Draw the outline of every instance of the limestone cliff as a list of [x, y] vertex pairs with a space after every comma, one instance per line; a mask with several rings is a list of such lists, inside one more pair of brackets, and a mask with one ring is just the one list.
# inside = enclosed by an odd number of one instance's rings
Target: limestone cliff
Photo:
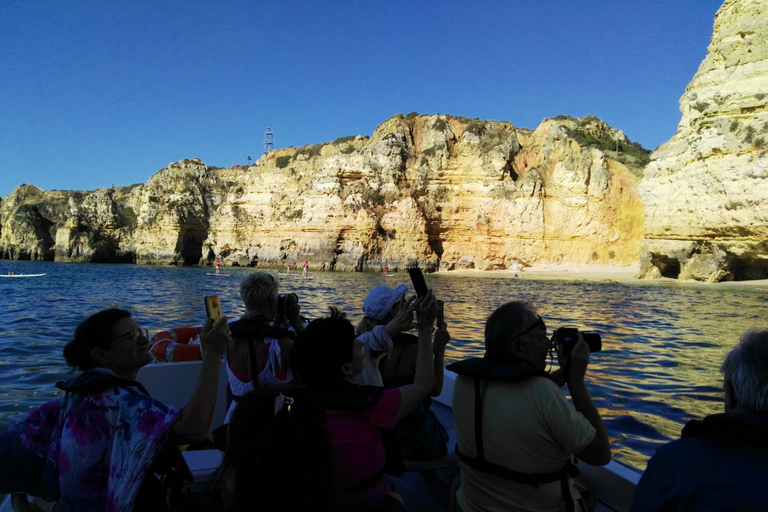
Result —
[[[639, 179], [626, 166], [596, 149], [581, 146], [567, 133], [582, 133], [593, 125], [602, 133], [610, 129], [596, 119], [579, 120], [567, 119], [545, 121], [533, 132], [515, 129], [511, 124], [444, 116], [395, 116], [378, 127], [370, 139], [354, 137], [328, 144], [275, 151], [255, 164], [210, 221], [210, 234], [204, 248], [204, 261], [221, 257], [225, 263], [246, 265], [309, 261], [314, 267], [326, 263], [330, 268], [366, 270], [386, 264], [391, 268], [417, 263], [428, 268], [473, 268], [488, 269], [517, 268], [540, 262], [610, 263], [627, 264], [636, 261], [643, 224], [642, 206], [636, 190]], [[622, 133], [614, 133], [623, 142], [628, 142]]]
[[276, 267], [308, 260], [312, 268], [375, 270], [385, 263], [393, 268], [418, 263], [429, 269], [477, 268], [482, 269], [520, 268], [529, 264], [550, 262], [629, 264], [637, 261], [645, 216], [637, 189], [646, 152], [595, 117], [548, 119], [533, 131], [516, 128], [508, 123], [447, 116], [397, 115], [381, 124], [370, 137], [346, 137], [329, 143], [274, 151], [247, 168], [215, 169], [196, 159], [184, 160], [158, 172], [146, 184], [84, 192], [43, 191], [31, 186], [20, 187], [0, 204], [0, 257], [16, 259], [55, 259], [59, 261], [104, 261], [164, 264], [209, 264], [219, 258], [225, 265]]
[[675, 136], [655, 151], [640, 187], [646, 213], [645, 238], [642, 245], [640, 276], [653, 278], [662, 276], [710, 282], [768, 278], [768, 90], [768, 4], [763, 0], [726, 0], [715, 17], [714, 29], [707, 55], [680, 101], [682, 118]]

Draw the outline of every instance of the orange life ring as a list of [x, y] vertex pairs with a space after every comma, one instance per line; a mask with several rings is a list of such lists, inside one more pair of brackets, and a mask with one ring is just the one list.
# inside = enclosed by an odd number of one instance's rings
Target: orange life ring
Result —
[[156, 358], [162, 361], [168, 362], [189, 361], [196, 361], [202, 359], [199, 345], [189, 345], [188, 343], [202, 332], [202, 327], [182, 327], [159, 332], [152, 336], [150, 352]]

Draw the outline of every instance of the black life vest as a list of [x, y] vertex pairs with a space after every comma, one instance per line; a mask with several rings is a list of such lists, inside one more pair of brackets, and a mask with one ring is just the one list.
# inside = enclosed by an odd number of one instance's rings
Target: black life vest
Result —
[[[294, 332], [280, 325], [276, 325], [272, 322], [265, 324], [256, 320], [242, 318], [229, 324], [230, 330], [233, 336], [246, 337], [248, 340], [248, 345], [249, 359], [251, 371], [251, 380], [256, 386], [256, 380], [255, 376], [259, 373], [258, 361], [255, 348], [256, 341], [268, 338], [273, 338], [278, 339], [282, 337], [289, 337], [295, 341], [296, 337]], [[237, 403], [241, 397], [233, 395], [233, 398]]]
[[460, 454], [457, 443], [455, 451], [460, 460], [473, 469], [515, 482], [534, 486], [559, 481], [566, 511], [571, 512], [575, 510], [568, 479], [578, 477], [579, 471], [569, 458], [562, 469], [554, 472], [546, 473], [522, 473], [490, 462], [485, 459], [483, 437], [483, 408], [481, 382], [490, 381], [517, 382], [536, 377], [551, 378], [547, 372], [526, 367], [514, 360], [505, 361], [483, 358], [472, 358], [466, 360], [450, 364], [446, 368], [460, 375], [473, 379], [475, 404], [474, 411], [474, 423], [476, 450], [476, 457]]
[[112, 387], [118, 386], [127, 387], [134, 387], [144, 394], [149, 395], [148, 391], [139, 382], [122, 378], [111, 374], [88, 370], [85, 370], [80, 374], [66, 381], [59, 381], [54, 385], [65, 392], [69, 392], [88, 395], [98, 393]]

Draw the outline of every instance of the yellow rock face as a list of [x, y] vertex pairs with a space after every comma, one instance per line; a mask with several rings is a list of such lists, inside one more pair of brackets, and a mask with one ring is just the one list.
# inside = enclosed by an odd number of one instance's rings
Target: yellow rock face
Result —
[[[535, 263], [630, 264], [637, 260], [643, 233], [644, 214], [637, 188], [642, 167], [628, 154], [588, 147], [599, 140], [620, 147], [629, 143], [622, 133], [591, 117], [547, 119], [534, 131], [517, 129], [508, 123], [444, 116], [396, 116], [382, 123], [370, 138], [357, 136], [318, 145], [274, 151], [247, 168], [214, 169], [195, 159], [175, 163], [155, 174], [147, 184], [88, 192], [69, 192], [66, 198], [54, 200], [55, 192], [17, 190], [0, 206], [0, 249], [6, 257], [20, 257], [9, 248], [24, 247], [23, 257], [72, 261], [130, 261], [161, 264], [209, 264], [220, 259], [224, 265], [275, 267], [309, 262], [312, 269], [367, 270], [387, 265], [392, 269], [418, 263], [428, 269], [492, 269], [519, 268]], [[40, 231], [49, 233], [41, 242]], [[37, 217], [23, 213], [35, 210]]]
[[680, 101], [682, 117], [677, 134], [654, 153], [640, 188], [647, 216], [640, 270], [641, 277], [677, 277], [684, 280], [718, 281], [768, 278], [768, 38], [768, 4], [760, 0], [727, 0], [716, 15], [713, 34], [707, 55]]
[[[636, 190], [640, 178], [621, 163], [594, 149], [580, 147], [567, 133], [595, 122], [569, 119], [545, 121], [535, 132], [517, 130], [511, 124], [443, 116], [394, 117], [381, 124], [370, 139], [360, 137], [317, 146], [275, 151], [251, 166], [238, 189], [231, 192], [210, 222], [210, 233], [203, 252], [205, 261], [221, 256], [226, 264], [275, 266], [309, 261], [312, 265], [347, 270], [376, 269], [385, 264], [392, 268], [413, 264], [442, 269], [469, 268], [490, 269], [519, 268], [533, 263], [552, 262], [630, 264], [637, 260], [643, 228], [643, 208]], [[598, 131], [611, 130], [600, 121]]]

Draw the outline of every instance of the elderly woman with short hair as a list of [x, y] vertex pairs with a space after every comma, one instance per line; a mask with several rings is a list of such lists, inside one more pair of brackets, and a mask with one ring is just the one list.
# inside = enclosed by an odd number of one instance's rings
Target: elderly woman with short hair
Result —
[[254, 389], [254, 382], [261, 386], [279, 386], [290, 383], [293, 379], [293, 375], [288, 365], [289, 354], [296, 334], [288, 329], [284, 328], [282, 320], [286, 317], [296, 333], [303, 330], [297, 296], [293, 293], [280, 298], [278, 280], [268, 272], [259, 271], [248, 275], [242, 282], [240, 288], [240, 295], [246, 310], [245, 314], [238, 320], [231, 323], [232, 337], [225, 356], [229, 383], [234, 399], [228, 411], [225, 423], [229, 422], [238, 399]]

